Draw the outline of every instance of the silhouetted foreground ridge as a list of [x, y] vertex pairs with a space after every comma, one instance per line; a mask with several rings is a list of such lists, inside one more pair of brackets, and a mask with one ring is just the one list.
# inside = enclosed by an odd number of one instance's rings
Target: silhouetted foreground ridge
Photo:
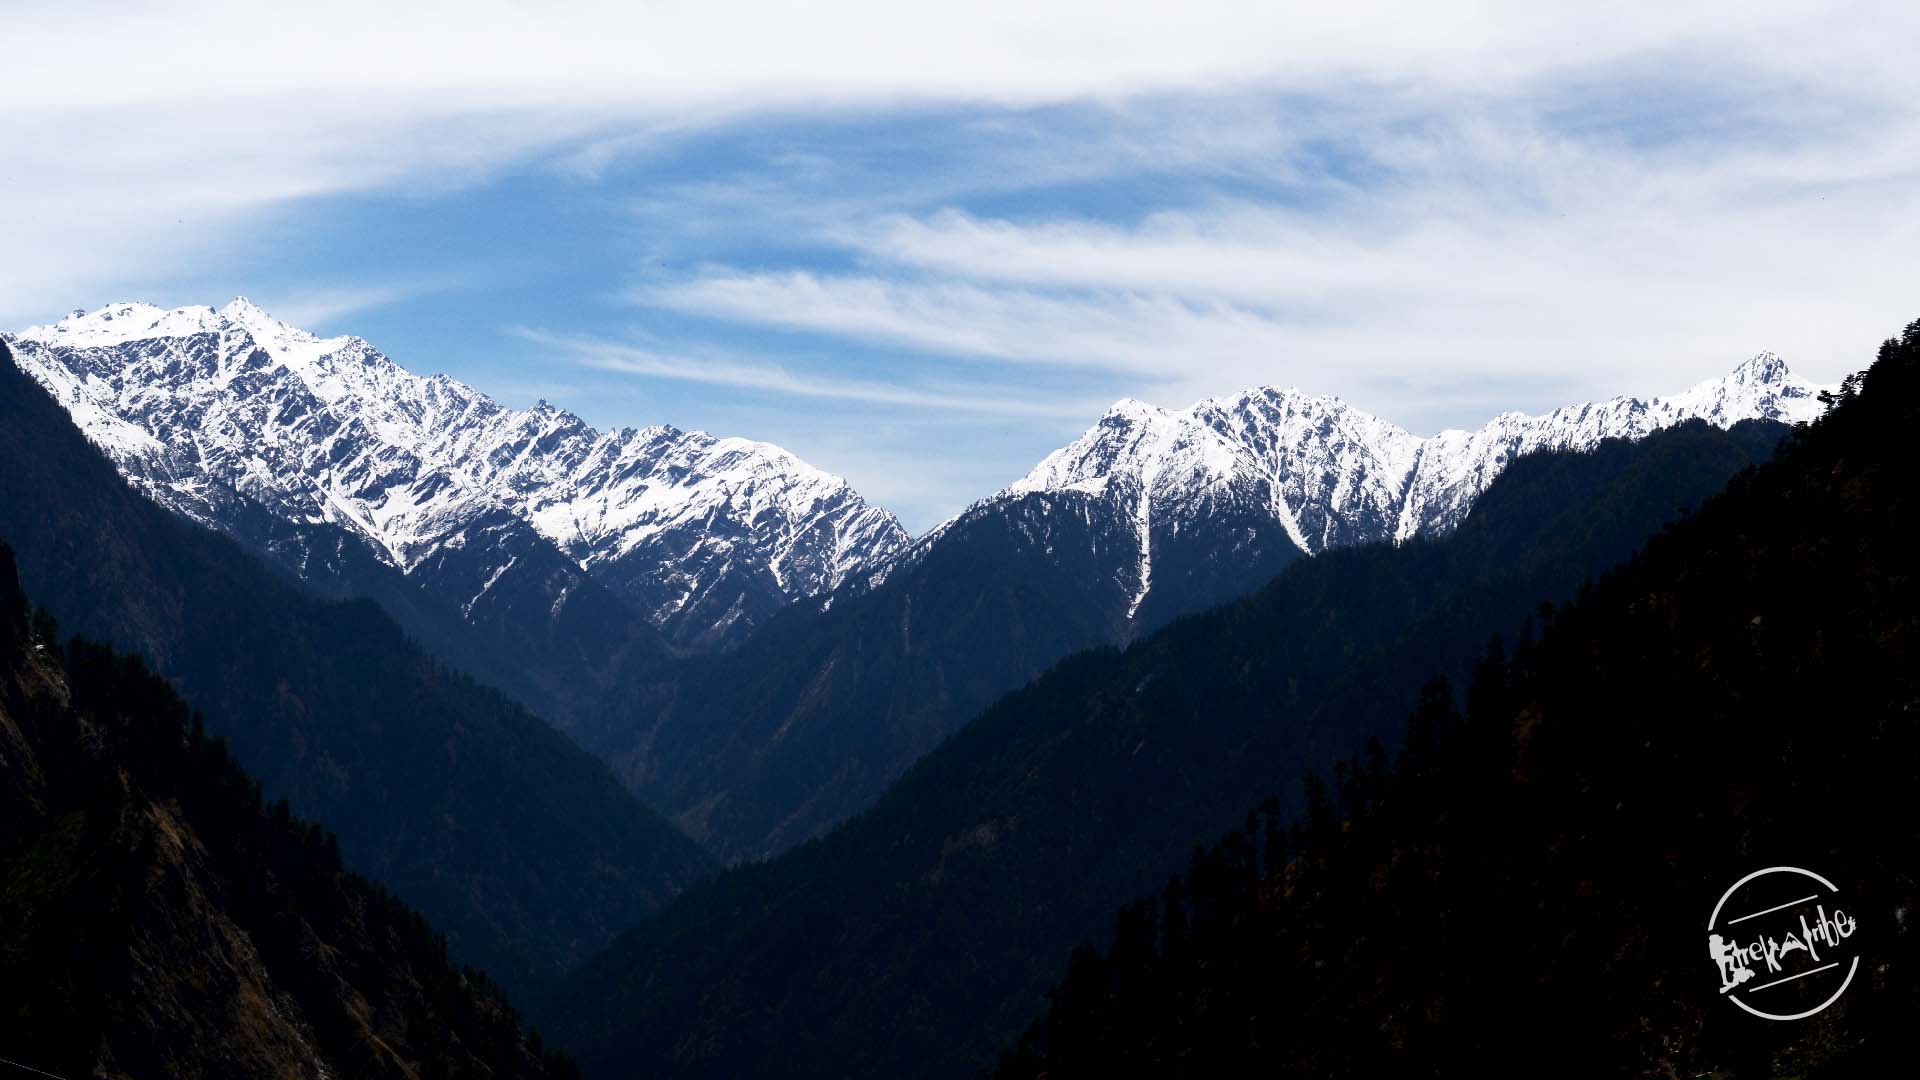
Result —
[[[1052, 1010], [1001, 1064], [1001, 1078], [1164, 1075], [1384, 1076], [1886, 1077], [1911, 1071], [1911, 1026], [1920, 1004], [1914, 930], [1920, 824], [1910, 804], [1920, 770], [1920, 596], [1915, 592], [1916, 475], [1920, 475], [1920, 323], [1915, 323], [1774, 457], [1550, 618], [1538, 643], [1523, 637], [1509, 659], [1496, 645], [1475, 669], [1463, 703], [1439, 680], [1425, 691], [1396, 762], [1377, 746], [1309, 787], [1304, 821], [1289, 828], [1271, 808], [1193, 859], [1187, 872], [1120, 913], [1109, 948], [1079, 950], [1052, 996]], [[1749, 871], [1780, 865], [1815, 868], [1850, 897], [1860, 929], [1861, 975], [1833, 1007], [1799, 1022], [1756, 1019], [1721, 998], [1703, 927], [1721, 892]]]

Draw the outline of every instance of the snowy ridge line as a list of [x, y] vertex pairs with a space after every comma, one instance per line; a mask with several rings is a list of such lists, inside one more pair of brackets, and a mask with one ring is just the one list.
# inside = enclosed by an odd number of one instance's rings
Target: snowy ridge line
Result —
[[1075, 441], [1051, 453], [1019, 481], [976, 503], [906, 547], [890, 562], [864, 575], [865, 586], [874, 588], [898, 568], [914, 563], [950, 529], [1031, 496], [1076, 493], [1107, 503], [1115, 520], [1133, 523], [1138, 563], [1129, 619], [1152, 588], [1156, 531], [1178, 534], [1211, 515], [1243, 514], [1273, 522], [1303, 552], [1311, 556], [1336, 546], [1447, 534], [1463, 520], [1474, 502], [1514, 458], [1540, 450], [1586, 450], [1609, 438], [1638, 438], [1694, 418], [1726, 428], [1747, 418], [1795, 423], [1818, 416], [1822, 386], [1796, 378], [1780, 358], [1764, 351], [1729, 372], [1666, 398], [1622, 397], [1564, 407], [1543, 415], [1505, 412], [1475, 431], [1449, 430], [1422, 437], [1329, 396], [1314, 396], [1294, 388], [1261, 387], [1171, 410], [1124, 398]]
[[[859, 569], [894, 553], [908, 538], [893, 515], [864, 501], [846, 482], [771, 444], [656, 426], [601, 432], [545, 402], [514, 411], [455, 379], [412, 374], [357, 336], [323, 338], [279, 321], [243, 297], [221, 308], [116, 304], [25, 330], [14, 338], [21, 365], [50, 391], [131, 481], [183, 516], [219, 526], [216, 491], [234, 491], [289, 522], [336, 524], [363, 538], [380, 558], [409, 573], [440, 551], [465, 545], [468, 528], [501, 509], [524, 522], [584, 569], [604, 572], [657, 623], [673, 616], [702, 586], [737, 591], [744, 580], [790, 599], [829, 591]], [[727, 593], [706, 598], [717, 611], [739, 607], [739, 598]]]

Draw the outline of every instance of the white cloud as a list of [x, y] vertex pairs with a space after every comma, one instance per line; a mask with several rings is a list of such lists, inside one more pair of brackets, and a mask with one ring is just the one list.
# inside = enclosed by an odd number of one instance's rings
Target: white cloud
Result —
[[[693, 236], [745, 220], [839, 247], [855, 265], [842, 271], [754, 263], [650, 280], [638, 297], [681, 312], [999, 362], [998, 381], [894, 369], [862, 378], [685, 347], [650, 349], [560, 337], [544, 343], [571, 360], [646, 378], [773, 392], [816, 401], [857, 484], [936, 516], [979, 491], [985, 450], [937, 444], [938, 476], [915, 437], [882, 448], [861, 429], [831, 422], [834, 402], [979, 423], [1012, 409], [1071, 429], [1103, 403], [1051, 399], [1007, 385], [1006, 363], [1112, 373], [1116, 389], [1172, 405], [1262, 382], [1342, 394], [1398, 422], [1422, 428], [1605, 393], [1672, 390], [1766, 347], [1829, 379], [1914, 312], [1919, 8], [1905, 3], [1392, 4], [1168, 3], [763, 3], [336, 0], [309, 5], [12, 3], [0, 7], [9, 70], [0, 94], [0, 326], [124, 297], [203, 303], [209, 296], [153, 296], [153, 282], [200, 281], [292, 206], [349, 192], [435, 193], [536, 161], [589, 183], [638, 152], [752, 116], [800, 123], [817, 116], [957, 105], [1009, 135], [993, 158], [911, 177], [896, 201], [834, 188], [833, 170], [802, 160], [770, 187], [720, 177], [701, 191], [657, 191]], [[987, 189], [1082, 184], [1141, 169], [1246, 180], [1249, 192], [1208, 206], [1185, 201], [1119, 224], [1066, 214], [926, 212]], [[403, 285], [294, 285], [267, 303], [296, 322], [324, 322], [403, 297]], [[1098, 130], [1063, 133], [1014, 110], [1084, 104]], [[1607, 125], [1608, 108], [1701, 128], [1698, 138]], [[1366, 166], [1343, 171], [1315, 158], [1329, 148]], [[295, 249], [275, 279], [300, 273]]]
[[[583, 130], [588, 120], [564, 115], [470, 118], [456, 114], [410, 115], [363, 99], [309, 111], [289, 101], [278, 111], [258, 102], [214, 102], [176, 107], [155, 100], [95, 111], [31, 111], [0, 103], [0, 233], [10, 250], [0, 264], [0, 315], [14, 322], [55, 311], [125, 298], [120, 291], [148, 282], [182, 280], [201, 267], [216, 265], [277, 211], [309, 198], [401, 184], [465, 184], [565, 133]], [[204, 297], [141, 296], [155, 301], [204, 302]]]
[[1840, 88], [1859, 99], [1909, 108], [1917, 87], [1909, 49], [1920, 23], [1913, 5], [1765, 3], [1558, 5], [1529, 2], [1278, 4], [1262, 0], [1130, 4], [993, 0], [964, 4], [701, 2], [478, 0], [403, 3], [348, 0], [303, 5], [226, 2], [89, 3], [27, 1], [0, 7], [9, 70], [0, 100], [0, 228], [10, 252], [0, 276], [0, 316], [16, 319], [103, 298], [109, 289], [219, 257], [243, 230], [293, 201], [342, 192], [467, 181], [503, 164], [558, 152], [587, 175], [625, 147], [747, 113], [940, 103], [1017, 107], [1082, 100], [1118, 106], [1146, 95], [1304, 92], [1332, 96], [1525, 95], [1545, 80], [1664, 65], [1731, 64], [1819, 95]]
[[999, 416], [1035, 416], [1084, 418], [1096, 404], [1089, 402], [1023, 400], [1010, 389], [987, 386], [909, 386], [873, 380], [830, 377], [795, 372], [785, 367], [727, 357], [679, 355], [613, 342], [591, 340], [522, 328], [518, 336], [563, 354], [574, 363], [599, 370], [623, 374], [705, 384], [761, 393], [928, 410], [984, 413]]
[[[718, 5], [691, 0], [476, 0], [403, 3], [343, 0], [321, 5], [264, 5], [242, 2], [68, 3], [9, 4], [8, 40], [15, 42], [12, 92], [21, 106], [74, 112], [170, 98], [218, 105], [238, 90], [257, 95], [373, 90], [397, 109], [454, 103], [476, 109], [621, 106], [676, 107], [827, 103], [902, 97], [1015, 104], [1210, 88], [1250, 82], [1315, 86], [1348, 80], [1499, 88], [1572, 66], [1603, 65], [1676, 47], [1734, 46], [1769, 65], [1837, 81], [1836, 59], [1851, 61], [1844, 77], [1855, 82], [1906, 60], [1897, 31], [1915, 22], [1894, 5], [1768, 2], [1563, 5], [1497, 0], [1461, 5], [1398, 3], [1287, 4], [1258, 0], [1184, 0], [1178, 3], [982, 0], [966, 5], [852, 0], [810, 4], [757, 0]], [[308, 108], [326, 110], [330, 101], [312, 97]]]
[[269, 293], [253, 299], [269, 308], [283, 321], [299, 327], [320, 330], [334, 326], [353, 315], [403, 302], [419, 296], [457, 286], [458, 278], [445, 278], [426, 281], [386, 284], [347, 284], [311, 287], [283, 294]]
[[[689, 279], [654, 283], [637, 293], [641, 302], [726, 320], [865, 339], [932, 353], [1108, 369], [1149, 385], [1139, 393], [1171, 406], [1256, 383], [1284, 383], [1344, 395], [1410, 426], [1479, 422], [1479, 409], [1549, 406], [1587, 396], [1677, 389], [1764, 348], [1780, 352], [1812, 376], [1828, 380], [1863, 362], [1879, 339], [1914, 313], [1912, 252], [1920, 236], [1920, 118], [1811, 99], [1796, 87], [1778, 101], [1757, 91], [1743, 106], [1766, 114], [1750, 126], [1627, 146], [1622, 132], [1566, 133], [1545, 116], [1552, 104], [1429, 101], [1415, 114], [1340, 115], [1346, 171], [1368, 176], [1366, 185], [1312, 174], [1303, 149], [1279, 152], [1293, 202], [1240, 200], [1154, 214], [1129, 225], [1058, 215], [1007, 221], [951, 211], [881, 215], [825, 231], [864, 263], [855, 273], [710, 268]], [[1445, 385], [1482, 387], [1479, 398], [1435, 397]]]
[[1121, 368], [1150, 376], [1198, 353], [1225, 356], [1236, 362], [1256, 361], [1281, 343], [1277, 323], [1223, 303], [1197, 307], [1168, 295], [1121, 294], [1089, 298], [1065, 297], [1018, 289], [988, 288], [965, 282], [905, 283], [869, 276], [824, 276], [802, 271], [774, 273], [713, 272], [691, 280], [646, 288], [634, 294], [638, 302], [733, 320], [858, 337], [958, 356], [975, 356], [1043, 363]]

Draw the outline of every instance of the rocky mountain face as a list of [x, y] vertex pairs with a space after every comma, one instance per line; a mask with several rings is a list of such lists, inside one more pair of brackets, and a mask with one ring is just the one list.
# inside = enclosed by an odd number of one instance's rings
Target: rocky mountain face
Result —
[[728, 648], [791, 599], [830, 591], [856, 570], [892, 555], [908, 539], [896, 520], [834, 477], [769, 444], [660, 427], [601, 432], [544, 402], [516, 411], [449, 377], [414, 375], [357, 337], [322, 338], [280, 322], [243, 298], [220, 309], [118, 304], [26, 330], [13, 340], [20, 365], [42, 383], [137, 487], [179, 514], [241, 537], [306, 577], [320, 574], [312, 559], [343, 533], [476, 623], [498, 622], [516, 636], [564, 639], [554, 648], [625, 649], [632, 634], [618, 630], [620, 608], [632, 609], [677, 646]]
[[413, 375], [358, 337], [316, 338], [239, 299], [218, 310], [118, 304], [24, 331], [13, 341], [21, 366], [43, 384], [136, 486], [180, 514], [231, 533], [308, 579], [355, 595], [372, 591], [340, 544], [348, 538], [505, 646], [552, 653], [572, 685], [584, 665], [600, 690], [631, 654], [652, 649], [647, 633], [622, 622], [631, 610], [678, 647], [730, 649], [793, 600], [875, 585], [980, 518], [994, 514], [1063, 566], [1099, 568], [1085, 589], [1112, 596], [1099, 606], [1120, 639], [1248, 591], [1296, 556], [1356, 543], [1441, 534], [1454, 528], [1507, 461], [1536, 449], [1585, 449], [1608, 437], [1637, 437], [1692, 417], [1724, 427], [1742, 419], [1807, 420], [1817, 407], [1817, 390], [1768, 353], [1671, 398], [1622, 397], [1536, 416], [1507, 412], [1478, 429], [1421, 437], [1336, 399], [1267, 386], [1173, 411], [1127, 399], [1013, 485], [911, 543], [897, 521], [844, 483], [772, 445], [661, 426], [602, 432], [543, 402], [515, 411], [448, 377]]
[[1033, 540], [1064, 560], [1066, 548], [1101, 551], [1117, 597], [1115, 614], [1134, 632], [1244, 593], [1267, 579], [1285, 560], [1342, 546], [1443, 535], [1460, 525], [1476, 499], [1514, 458], [1539, 450], [1587, 450], [1609, 438], [1637, 438], [1695, 417], [1724, 428], [1747, 418], [1795, 423], [1818, 416], [1820, 386], [1799, 380], [1778, 357], [1763, 352], [1721, 377], [1664, 398], [1623, 397], [1565, 407], [1544, 415], [1505, 412], [1476, 431], [1451, 430], [1421, 437], [1336, 399], [1271, 386], [1202, 401], [1185, 410], [1168, 410], [1129, 399], [1118, 403], [1081, 437], [1047, 457], [1024, 478], [920, 539], [870, 579], [878, 581], [942, 543], [947, 535], [989, 515], [1024, 521]]

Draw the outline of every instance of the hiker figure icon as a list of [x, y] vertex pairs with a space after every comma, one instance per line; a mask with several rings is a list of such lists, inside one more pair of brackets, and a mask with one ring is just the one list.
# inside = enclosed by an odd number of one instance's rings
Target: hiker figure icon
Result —
[[1724, 994], [1752, 978], [1754, 973], [1740, 962], [1735, 948], [1719, 934], [1710, 935], [1709, 944], [1710, 955], [1719, 968], [1722, 981], [1720, 993]]

